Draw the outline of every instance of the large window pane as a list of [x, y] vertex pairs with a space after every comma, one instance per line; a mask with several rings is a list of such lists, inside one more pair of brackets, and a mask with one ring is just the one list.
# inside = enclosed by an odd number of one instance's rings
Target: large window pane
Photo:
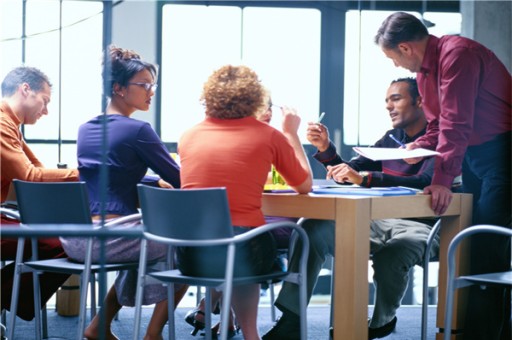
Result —
[[22, 16], [22, 2], [17, 0], [5, 0], [0, 2], [0, 81], [4, 79], [5, 75], [14, 67], [21, 65], [22, 55], [21, 43], [22, 27], [22, 22], [20, 19]]
[[163, 9], [162, 38], [162, 54], [161, 95], [162, 101], [161, 120], [162, 140], [169, 142], [177, 142], [184, 131], [204, 119], [204, 110], [199, 102], [202, 86], [213, 70], [224, 64], [230, 63], [239, 64], [240, 60], [241, 30], [240, 25], [241, 9], [233, 7], [166, 5]]
[[[60, 131], [62, 139], [76, 140], [79, 125], [101, 111], [102, 9], [102, 3], [95, 1], [68, 1], [42, 0], [27, 0], [26, 5], [26, 16], [25, 65], [39, 68], [48, 75], [52, 84], [52, 99], [49, 105], [49, 115], [41, 118], [36, 124], [25, 126], [25, 136], [29, 143], [31, 139], [58, 140]], [[0, 73], [2, 77], [14, 67], [22, 65], [22, 1], [16, 0], [1, 1], [1, 46], [3, 53], [1, 53]], [[59, 156], [58, 144], [54, 144], [37, 156], [47, 157], [51, 161], [47, 166], [55, 166]], [[68, 145], [60, 150], [64, 162], [75, 162], [76, 154], [74, 145]], [[62, 7], [62, 31], [60, 27], [61, 5]], [[72, 153], [73, 159], [69, 157]]]
[[[395, 67], [391, 60], [385, 57], [381, 50], [374, 42], [374, 37], [382, 21], [393, 12], [381, 11], [348, 11], [346, 17], [347, 21], [346, 25], [345, 74], [344, 117], [344, 125], [343, 140], [346, 145], [371, 145], [380, 138], [385, 130], [391, 128], [391, 122], [384, 101], [387, 88], [392, 80], [402, 77], [415, 77], [415, 74], [404, 69]], [[460, 34], [461, 24], [461, 17], [459, 13], [425, 13], [424, 18], [436, 24], [429, 28], [429, 33], [439, 36], [446, 34]]]
[[[260, 76], [263, 83], [271, 92], [275, 104], [297, 107], [304, 121], [299, 135], [305, 139], [305, 121], [314, 120], [318, 115], [319, 99], [320, 11], [307, 9], [249, 8], [205, 6], [165, 5], [163, 9], [162, 40], [162, 138], [167, 142], [177, 142], [183, 132], [204, 118], [204, 108], [198, 104], [203, 84], [214, 69], [226, 64], [244, 64], [254, 69]], [[273, 125], [280, 128], [281, 120], [278, 110], [274, 111]]]
[[[259, 75], [263, 83], [271, 91], [273, 103], [297, 108], [302, 119], [299, 134], [303, 143], [307, 143], [306, 136], [307, 122], [316, 120], [319, 114], [320, 64], [320, 38], [321, 16], [319, 11], [313, 9], [273, 8], [244, 8], [243, 45], [243, 55], [244, 63], [253, 68]], [[281, 131], [282, 121], [280, 111], [274, 107], [273, 118], [271, 124]]]

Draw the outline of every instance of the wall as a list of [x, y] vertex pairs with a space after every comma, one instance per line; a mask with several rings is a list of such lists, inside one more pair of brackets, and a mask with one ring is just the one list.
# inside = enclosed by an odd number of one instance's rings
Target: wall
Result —
[[[149, 62], [156, 63], [157, 59], [156, 50], [157, 52], [157, 36], [156, 32], [157, 26], [157, 1], [124, 0], [124, 2], [114, 7], [112, 13], [112, 43], [120, 47], [134, 50], [141, 55], [143, 59]], [[131, 117], [142, 120], [147, 121], [154, 126], [155, 118], [156, 103], [158, 100], [159, 90], [157, 90], [152, 100], [152, 104], [148, 112], [137, 112]]]
[[494, 52], [506, 66], [511, 73], [512, 71], [512, 26], [511, 22], [512, 14], [512, 2], [508, 1], [461, 1], [462, 25], [462, 35], [475, 40], [483, 44]]

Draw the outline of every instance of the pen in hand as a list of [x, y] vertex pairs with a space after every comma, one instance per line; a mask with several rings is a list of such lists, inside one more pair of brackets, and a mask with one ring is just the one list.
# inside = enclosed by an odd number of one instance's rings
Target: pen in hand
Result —
[[393, 134], [389, 134], [389, 137], [395, 141], [395, 142], [401, 146], [401, 147], [406, 148], [406, 145], [400, 141], [395, 137], [394, 136]]
[[319, 117], [317, 121], [317, 123], [321, 123], [321, 122], [325, 115], [325, 112], [322, 112]]

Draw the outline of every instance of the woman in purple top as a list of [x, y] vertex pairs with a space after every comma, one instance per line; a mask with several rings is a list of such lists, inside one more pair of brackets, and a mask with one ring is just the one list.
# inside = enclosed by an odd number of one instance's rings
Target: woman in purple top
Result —
[[[138, 212], [137, 183], [144, 183], [168, 188], [180, 186], [180, 169], [168, 152], [158, 136], [148, 123], [134, 119], [130, 117], [136, 110], [145, 111], [149, 109], [156, 85], [157, 67], [142, 60], [135, 52], [111, 46], [109, 51], [111, 60], [111, 74], [107, 75], [111, 90], [111, 100], [106, 110], [106, 115], [100, 115], [82, 125], [79, 130], [77, 142], [78, 167], [81, 180], [86, 182], [90, 201], [90, 206], [93, 220], [100, 220], [103, 207], [106, 219], [110, 220]], [[106, 339], [117, 339], [110, 329], [111, 321], [123, 305], [133, 306], [137, 281], [137, 272], [133, 270], [119, 272], [114, 284], [108, 293], [104, 304], [106, 321]], [[161, 339], [163, 328], [168, 318], [166, 287], [157, 284], [145, 286], [143, 304], [156, 304], [153, 314], [144, 339]], [[106, 254], [107, 262], [135, 262], [139, 260], [141, 240], [118, 238], [106, 240]], [[62, 240], [63, 246], [69, 257], [83, 262], [87, 239], [68, 238]], [[148, 248], [148, 260], [165, 259], [167, 246], [153, 242]], [[99, 339], [99, 319], [97, 314], [85, 331], [84, 336], [88, 339]], [[103, 161], [108, 169], [108, 182], [105, 189], [100, 183]], [[175, 289], [175, 300], [177, 305], [188, 287], [177, 285]], [[103, 126], [106, 122], [107, 158], [103, 160]], [[148, 168], [152, 170], [161, 177], [146, 176]], [[106, 198], [103, 205], [102, 201], [101, 190], [106, 190]], [[97, 257], [99, 244], [95, 244], [93, 254]], [[118, 228], [130, 228], [134, 224], [118, 226]]]

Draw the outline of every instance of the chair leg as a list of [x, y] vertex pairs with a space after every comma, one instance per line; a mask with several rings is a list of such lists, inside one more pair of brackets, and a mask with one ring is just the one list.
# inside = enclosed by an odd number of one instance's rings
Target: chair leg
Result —
[[331, 288], [330, 286], [331, 294], [330, 314], [330, 325], [329, 323], [330, 328], [333, 327], [333, 323], [334, 317], [333, 307], [335, 299], [335, 294], [334, 296], [335, 288], [335, 276], [334, 272], [335, 268], [335, 262], [334, 264], [335, 259], [333, 255], [332, 257], [331, 272]]
[[43, 339], [48, 339], [48, 334], [47, 315], [47, 307], [45, 303], [41, 311], [42, 321], [41, 319], [42, 325], [42, 335]]
[[274, 304], [275, 300], [275, 298], [274, 283], [270, 281], [268, 283], [270, 294], [270, 307], [271, 317], [271, 321], [274, 322], [276, 321], [276, 309]]
[[[133, 340], [139, 340], [140, 324], [142, 303], [143, 293], [143, 289], [145, 282], [146, 260], [147, 256], [146, 252], [147, 242], [144, 237], [141, 242], [140, 256], [139, 261], [139, 266], [137, 282], [136, 290], [135, 305], [135, 315], [133, 336]], [[171, 316], [169, 313], [169, 319]]]
[[16, 318], [18, 302], [19, 293], [20, 285], [20, 279], [22, 271], [22, 267], [23, 255], [25, 240], [24, 238], [19, 238], [18, 241], [15, 265], [13, 288], [11, 299], [11, 306], [9, 318], [9, 323], [7, 329], [7, 339], [14, 339], [14, 333]]
[[421, 331], [421, 340], [426, 340], [428, 311], [428, 279], [429, 269], [430, 253], [434, 240], [440, 229], [441, 225], [441, 219], [439, 219], [432, 228], [427, 239], [427, 243], [423, 260], [423, 280], [422, 295], [423, 293], [422, 302], [422, 308]]
[[91, 320], [93, 319], [97, 312], [96, 307], [96, 274], [94, 273], [91, 274], [90, 283], [90, 291], [91, 296], [90, 300], [91, 310], [90, 312], [91, 316]]

